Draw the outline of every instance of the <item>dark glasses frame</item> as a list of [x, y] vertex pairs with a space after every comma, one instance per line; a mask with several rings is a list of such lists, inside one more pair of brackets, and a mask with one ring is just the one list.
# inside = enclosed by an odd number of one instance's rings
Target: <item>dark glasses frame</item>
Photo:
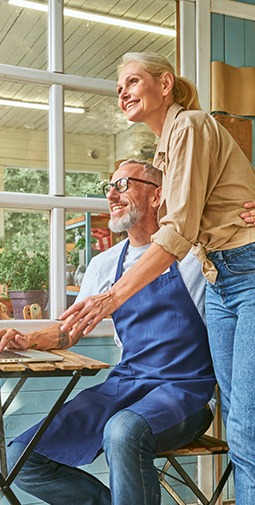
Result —
[[[160, 186], [155, 183], [150, 181], [131, 177], [124, 177], [119, 179], [113, 183], [111, 182], [103, 184], [102, 188], [103, 192], [106, 197], [110, 190], [114, 187], [117, 192], [122, 193], [128, 190], [129, 186], [128, 184], [129, 180], [140, 182], [158, 187]], [[123, 184], [124, 180], [125, 182], [124, 186]]]

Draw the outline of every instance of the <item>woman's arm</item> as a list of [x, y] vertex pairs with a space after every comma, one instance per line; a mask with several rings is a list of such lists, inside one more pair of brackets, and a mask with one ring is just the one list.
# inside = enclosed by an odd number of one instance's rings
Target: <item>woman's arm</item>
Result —
[[176, 259], [176, 257], [157, 244], [153, 242], [148, 249], [136, 263], [114, 284], [110, 290], [99, 295], [87, 297], [82, 301], [73, 305], [62, 314], [60, 318], [63, 322], [61, 329], [64, 331], [70, 331], [71, 337], [75, 337], [82, 332], [86, 336], [105, 317], [111, 314], [118, 308], [128, 299], [135, 294], [165, 271]]

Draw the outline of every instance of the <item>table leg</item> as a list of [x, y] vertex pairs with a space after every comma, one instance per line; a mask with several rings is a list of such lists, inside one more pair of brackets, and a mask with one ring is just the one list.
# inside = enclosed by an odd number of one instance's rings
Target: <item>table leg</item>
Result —
[[17, 498], [13, 492], [10, 488], [9, 485], [6, 485], [6, 481], [1, 472], [0, 474], [0, 487], [1, 489], [0, 494], [3, 493], [4, 495], [8, 500], [11, 505], [21, 505], [20, 501]]
[[24, 451], [15, 465], [5, 480], [8, 486], [10, 486], [27, 459], [48, 427], [60, 408], [71, 392], [82, 375], [78, 372], [75, 373], [58, 399], [55, 403], [48, 415], [47, 415], [35, 434], [26, 447]]
[[4, 427], [3, 416], [20, 390], [26, 380], [26, 378], [20, 378], [3, 404], [2, 405], [1, 389], [0, 392], [0, 459], [1, 471], [4, 478], [5, 478], [7, 474], [6, 451], [5, 440]]
[[5, 438], [4, 431], [3, 412], [2, 401], [1, 394], [1, 390], [0, 393], [0, 458], [1, 472], [4, 478], [6, 477], [7, 473], [6, 455]]

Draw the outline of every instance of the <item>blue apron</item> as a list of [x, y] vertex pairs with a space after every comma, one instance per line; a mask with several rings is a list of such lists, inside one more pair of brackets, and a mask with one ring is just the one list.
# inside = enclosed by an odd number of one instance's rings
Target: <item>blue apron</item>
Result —
[[[205, 326], [190, 296], [178, 270], [177, 265], [173, 264], [170, 270], [156, 279], [127, 301], [112, 315], [118, 335], [123, 343], [123, 354], [121, 360], [110, 373], [105, 382], [80, 392], [75, 398], [65, 403], [36, 447], [36, 451], [56, 461], [71, 466], [78, 466], [90, 463], [102, 450], [103, 429], [107, 421], [113, 414], [122, 409], [127, 409], [143, 416], [150, 425], [153, 433], [157, 434], [178, 423], [204, 406], [213, 395], [215, 381]], [[127, 240], [119, 258], [115, 282], [122, 276], [122, 266], [129, 243]], [[19, 441], [28, 443], [38, 426], [36, 425], [18, 437]]]

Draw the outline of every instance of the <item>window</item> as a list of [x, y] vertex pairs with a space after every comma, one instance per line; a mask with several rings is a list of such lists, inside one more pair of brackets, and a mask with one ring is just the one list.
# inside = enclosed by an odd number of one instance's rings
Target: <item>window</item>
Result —
[[[45, 253], [54, 268], [48, 268], [50, 318], [57, 318], [66, 306], [66, 243], [76, 244], [80, 237], [66, 230], [68, 220], [77, 217], [82, 220], [86, 213], [96, 222], [97, 216], [104, 216], [107, 222], [108, 205], [105, 198], [95, 198], [99, 182], [109, 178], [119, 160], [129, 157], [150, 158], [155, 148], [155, 136], [142, 125], [129, 123], [118, 109], [115, 89], [116, 85], [116, 68], [122, 54], [129, 51], [151, 51], [163, 53], [175, 64], [175, 0], [169, 0], [111, 1], [99, 0], [92, 5], [88, 0], [51, 1], [31, 1], [15, 6], [15, 0], [9, 0], [0, 4], [0, 64], [0, 220], [0, 251], [10, 247], [13, 251], [18, 242], [27, 250], [30, 256]], [[147, 24], [146, 30], [140, 26], [123, 26], [123, 21]], [[152, 32], [150, 26], [172, 30], [166, 34]], [[102, 23], [102, 16], [106, 16], [107, 23]], [[100, 16], [92, 19], [91, 14]]]

